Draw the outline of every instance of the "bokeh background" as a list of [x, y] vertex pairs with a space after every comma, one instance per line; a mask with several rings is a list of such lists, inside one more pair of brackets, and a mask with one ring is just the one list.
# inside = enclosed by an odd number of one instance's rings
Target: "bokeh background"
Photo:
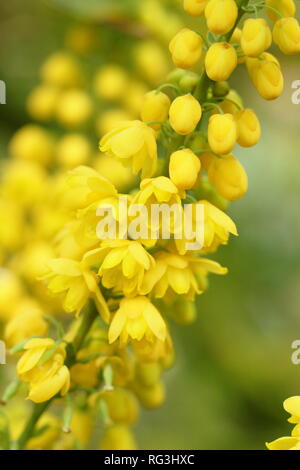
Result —
[[[158, 410], [144, 411], [137, 429], [139, 445], [145, 449], [264, 449], [264, 443], [289, 432], [290, 428], [281, 402], [289, 396], [300, 394], [300, 367], [291, 363], [291, 343], [300, 337], [300, 222], [299, 211], [300, 189], [300, 105], [291, 104], [291, 82], [300, 78], [299, 58], [281, 56], [276, 50], [281, 62], [285, 78], [285, 93], [274, 102], [262, 102], [242, 68], [232, 78], [232, 84], [242, 96], [246, 105], [255, 109], [261, 121], [263, 133], [260, 143], [253, 149], [237, 149], [236, 154], [246, 168], [249, 176], [250, 185], [248, 193], [244, 199], [230, 207], [229, 213], [237, 223], [240, 236], [218, 251], [218, 260], [230, 269], [228, 276], [211, 279], [211, 287], [198, 301], [198, 318], [195, 324], [184, 327], [172, 325], [177, 357], [175, 365], [166, 375], [167, 389], [167, 402]], [[98, 0], [26, 0], [12, 0], [0, 4], [1, 47], [0, 52], [0, 79], [7, 83], [7, 104], [0, 106], [0, 154], [5, 159], [8, 140], [16, 130], [29, 121], [25, 107], [26, 96], [37, 83], [39, 66], [45, 57], [62, 46], [66, 29], [71, 25], [83, 21], [89, 21], [101, 28], [101, 15], [109, 3]], [[110, 1], [111, 8], [119, 3]]]

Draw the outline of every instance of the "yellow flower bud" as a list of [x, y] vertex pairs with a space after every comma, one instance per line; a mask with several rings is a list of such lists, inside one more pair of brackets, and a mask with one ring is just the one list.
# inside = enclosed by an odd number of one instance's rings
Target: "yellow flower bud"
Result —
[[283, 53], [289, 55], [295, 54], [300, 52], [300, 27], [298, 21], [294, 18], [282, 18], [275, 23], [273, 31], [273, 37], [274, 41], [278, 46]]
[[177, 34], [171, 41], [169, 47], [172, 57], [174, 64], [178, 67], [185, 69], [191, 68], [199, 62], [202, 52], [202, 40], [200, 36], [196, 33], [189, 29], [185, 28], [180, 31]]
[[51, 120], [54, 116], [56, 107], [59, 97], [60, 93], [59, 89], [50, 85], [45, 84], [38, 87], [33, 90], [30, 94], [27, 100], [27, 109], [29, 114], [35, 119], [43, 121], [47, 121]]
[[[295, 15], [296, 9], [295, 4], [293, 0], [266, 0], [266, 5], [271, 7], [277, 10], [284, 18], [288, 17], [292, 17]], [[274, 22], [276, 22], [279, 18], [275, 11], [270, 10], [272, 9], [267, 8], [266, 11], [270, 19]]]
[[71, 169], [77, 166], [83, 165], [87, 164], [89, 159], [91, 155], [91, 146], [89, 140], [84, 136], [80, 134], [68, 134], [63, 137], [58, 143], [57, 148], [57, 159], [60, 165], [62, 165], [64, 168]]
[[267, 100], [271, 100], [275, 99], [281, 95], [283, 88], [284, 84], [284, 80], [281, 71], [279, 63], [276, 58], [272, 55], [268, 53], [264, 53], [258, 58], [248, 58], [246, 61], [247, 68], [253, 84], [259, 93], [263, 98]]
[[[168, 114], [171, 103], [169, 97], [165, 94], [161, 92], [157, 93], [154, 89], [154, 91], [149, 92], [145, 95], [144, 100], [141, 111], [141, 117], [144, 122], [151, 121], [157, 121], [164, 122], [168, 119]], [[155, 124], [150, 126], [157, 130], [161, 128], [159, 124]]]
[[159, 382], [154, 385], [150, 387], [143, 387], [139, 385], [133, 387], [136, 394], [142, 405], [146, 408], [151, 409], [160, 407], [163, 403], [165, 399], [165, 388], [163, 382]]
[[100, 450], [137, 450], [137, 446], [132, 433], [128, 427], [121, 424], [116, 424], [118, 425], [113, 425], [109, 427], [105, 430], [103, 438], [100, 445]]
[[126, 73], [121, 67], [114, 65], [107, 65], [98, 71], [95, 77], [94, 83], [94, 87], [95, 91], [99, 98], [111, 101], [117, 101], [121, 99], [126, 92], [126, 88], [128, 84], [128, 78]]
[[236, 123], [233, 116], [230, 114], [215, 114], [210, 117], [208, 127], [208, 142], [210, 147], [212, 151], [220, 155], [229, 154], [232, 150], [236, 142], [237, 138], [237, 130]]
[[254, 146], [259, 141], [261, 133], [261, 129], [259, 121], [255, 113], [250, 109], [242, 110], [235, 114], [235, 118], [237, 126], [237, 131], [238, 135], [237, 137], [237, 141], [241, 146], [246, 147]]
[[237, 19], [238, 9], [235, 0], [210, 0], [206, 6], [205, 11], [205, 16], [207, 24], [209, 30], [216, 34], [225, 34], [229, 32], [234, 26]]
[[241, 47], [245, 55], [254, 57], [258, 56], [264, 52], [265, 50], [269, 48], [272, 42], [272, 35], [269, 27], [264, 19], [260, 18], [254, 19], [250, 18], [245, 21], [242, 29], [241, 40]]
[[160, 381], [161, 373], [161, 367], [159, 363], [157, 362], [143, 363], [139, 363], [138, 361], [136, 368], [136, 377], [139, 383], [144, 387], [152, 387]]
[[14, 135], [10, 142], [9, 147], [10, 152], [13, 157], [21, 160], [34, 162], [44, 164], [48, 164], [53, 160], [55, 147], [54, 145], [54, 141], [51, 134], [46, 131], [41, 127], [34, 125], [26, 125], [18, 130]]
[[194, 16], [200, 16], [202, 15], [204, 11], [208, 0], [184, 0], [184, 9], [189, 15]]
[[237, 65], [237, 54], [233, 46], [225, 42], [221, 42], [212, 44], [208, 50], [205, 59], [205, 66], [206, 72], [209, 78], [215, 81], [226, 81], [230, 76], [236, 67]]
[[82, 84], [82, 76], [81, 72], [80, 67], [76, 60], [73, 56], [63, 52], [57, 52], [50, 56], [43, 65], [41, 71], [41, 77], [47, 84], [59, 87], [72, 87], [77, 86]]
[[43, 313], [39, 309], [39, 308], [33, 305], [29, 305], [28, 308], [15, 315], [7, 324], [5, 330], [4, 336], [7, 343], [8, 347], [14, 346], [21, 341], [32, 336], [41, 336], [45, 335], [48, 329], [48, 324], [43, 318]]
[[107, 155], [101, 154], [94, 160], [93, 165], [94, 167], [100, 174], [102, 176], [109, 180], [116, 188], [118, 191], [125, 192], [129, 188], [134, 185], [136, 179], [130, 167], [126, 167], [119, 161]]
[[87, 121], [90, 116], [92, 112], [92, 102], [88, 95], [83, 91], [75, 89], [72, 89], [62, 94], [61, 99], [60, 99], [56, 110], [57, 118], [59, 122], [67, 127], [75, 127], [79, 126], [83, 124]]
[[219, 194], [229, 201], [234, 201], [242, 197], [246, 193], [248, 186], [248, 180], [247, 175], [243, 167], [237, 159], [232, 155], [227, 155], [220, 158], [216, 158], [210, 165], [208, 169], [208, 174], [209, 182], [214, 185]]
[[172, 103], [169, 111], [169, 115], [170, 123], [172, 127], [178, 134], [182, 135], [186, 135], [194, 131], [202, 116], [202, 111], [200, 103], [190, 94], [188, 94], [176, 98]]
[[179, 150], [173, 153], [170, 158], [169, 170], [170, 178], [177, 187], [182, 190], [190, 189], [194, 186], [196, 182], [201, 168], [201, 164], [199, 158], [189, 149], [185, 149], [183, 150]]

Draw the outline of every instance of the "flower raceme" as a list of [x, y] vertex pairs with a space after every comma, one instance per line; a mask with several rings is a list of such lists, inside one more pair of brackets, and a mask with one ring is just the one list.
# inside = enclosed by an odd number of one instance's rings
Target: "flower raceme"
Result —
[[[70, 386], [70, 376], [68, 368], [64, 365], [65, 353], [65, 347], [61, 344], [56, 346], [54, 340], [45, 338], [35, 338], [27, 341], [24, 347], [25, 351], [19, 361], [17, 367], [18, 374], [21, 380], [29, 383], [29, 391], [28, 398], [36, 403], [40, 403], [48, 400], [60, 392], [62, 396], [66, 394]], [[47, 357], [50, 351], [50, 358]]]

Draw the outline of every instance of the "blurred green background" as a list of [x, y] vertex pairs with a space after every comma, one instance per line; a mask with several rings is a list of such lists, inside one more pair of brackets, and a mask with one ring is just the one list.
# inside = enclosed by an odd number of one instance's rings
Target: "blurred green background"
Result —
[[[300, 78], [299, 58], [284, 57], [276, 51], [280, 59], [285, 77], [285, 93], [274, 102], [263, 102], [252, 86], [243, 68], [239, 67], [231, 82], [242, 96], [246, 106], [255, 109], [261, 121], [263, 133], [260, 143], [253, 149], [237, 149], [236, 154], [247, 169], [250, 185], [248, 195], [230, 208], [230, 214], [237, 223], [240, 236], [218, 251], [218, 260], [230, 269], [227, 277], [211, 278], [211, 288], [198, 300], [199, 312], [196, 324], [186, 327], [172, 326], [177, 356], [176, 365], [166, 374], [167, 388], [167, 401], [160, 410], [144, 411], [137, 429], [140, 448], [150, 449], [264, 449], [264, 443], [289, 432], [291, 427], [286, 421], [287, 416], [282, 407], [282, 401], [289, 396], [300, 394], [300, 367], [291, 363], [291, 343], [300, 337], [300, 221], [298, 207], [300, 196], [300, 107], [291, 103], [291, 82]], [[0, 4], [1, 45], [0, 56], [0, 78], [7, 83], [7, 105], [0, 105], [0, 153], [5, 156], [7, 142], [16, 129], [28, 121], [25, 110], [25, 97], [38, 81], [38, 68], [43, 59], [54, 50], [61, 48], [65, 29], [87, 13], [88, 18], [96, 20], [101, 1], [90, 0], [72, 1], [11, 0]]]

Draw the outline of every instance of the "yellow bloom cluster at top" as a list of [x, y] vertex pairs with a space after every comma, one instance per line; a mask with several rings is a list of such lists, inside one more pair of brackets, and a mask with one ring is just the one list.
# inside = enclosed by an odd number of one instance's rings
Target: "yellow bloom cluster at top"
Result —
[[[5, 337], [17, 353], [22, 353], [17, 366], [19, 379], [29, 384], [28, 398], [39, 405], [66, 395], [64, 428], [76, 429], [75, 413], [84, 410], [79, 422], [89, 417], [82, 429], [90, 428], [90, 415], [96, 410], [103, 418], [104, 434], [100, 445], [101, 449], [135, 449], [136, 445], [131, 430], [138, 417], [138, 403], [151, 409], [163, 403], [165, 392], [161, 377], [164, 370], [172, 365], [174, 353], [169, 327], [171, 319], [186, 325], [196, 318], [196, 298], [207, 289], [209, 273], [224, 275], [228, 269], [207, 257], [237, 233], [236, 225], [226, 213], [229, 202], [243, 197], [248, 187], [248, 179], [244, 167], [233, 154], [234, 146], [251, 147], [258, 142], [262, 130], [254, 110], [244, 107], [241, 97], [226, 82], [237, 68], [246, 66], [251, 80], [260, 95], [267, 100], [278, 98], [284, 87], [279, 61], [268, 51], [272, 41], [286, 54], [300, 53], [300, 27], [296, 19], [293, 0], [250, 1], [246, 0], [183, 0], [184, 12], [194, 17], [205, 16], [206, 32], [199, 32], [185, 27], [176, 15], [169, 18], [155, 1], [143, 2], [139, 12], [142, 21], [157, 37], [164, 26], [162, 41], [170, 40], [169, 52], [176, 69], [171, 71], [165, 52], [152, 37], [133, 47], [133, 58], [139, 79], [120, 65], [105, 64], [93, 74], [90, 94], [86, 90], [87, 77], [74, 51], [82, 58], [93, 48], [95, 31], [88, 28], [76, 29], [68, 38], [68, 47], [72, 46], [73, 52], [57, 52], [48, 59], [41, 69], [42, 84], [28, 97], [28, 111], [34, 119], [63, 126], [66, 134], [58, 136], [37, 125], [26, 126], [17, 132], [10, 143], [11, 160], [6, 165], [1, 185], [0, 254], [7, 268], [0, 275], [0, 316], [5, 322]], [[132, 222], [136, 206], [145, 208], [147, 216], [135, 234], [125, 232], [123, 225], [124, 215]], [[40, 415], [35, 414], [19, 438], [19, 448], [32, 446], [32, 431]], [[118, 227], [118, 235], [111, 240], [104, 236], [104, 211], [111, 207], [111, 222]], [[42, 446], [74, 448], [75, 443], [55, 434]], [[85, 130], [91, 123], [101, 146], [98, 156]], [[178, 234], [178, 223], [189, 219], [193, 235]], [[274, 24], [273, 31], [263, 18], [243, 18], [264, 10]], [[149, 215], [153, 206], [164, 206], [161, 218], [154, 220]], [[198, 233], [197, 216], [201, 207], [203, 218], [203, 233]], [[171, 224], [168, 239], [162, 236], [166, 216]], [[86, 447], [91, 429], [77, 438]], [[170, 210], [175, 206], [179, 220]], [[126, 202], [120, 207], [120, 198]]]

